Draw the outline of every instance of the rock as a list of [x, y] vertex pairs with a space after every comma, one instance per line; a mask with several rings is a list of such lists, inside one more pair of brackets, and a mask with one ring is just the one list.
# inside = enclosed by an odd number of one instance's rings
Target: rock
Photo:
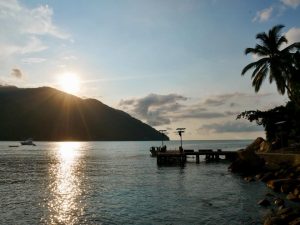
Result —
[[255, 174], [255, 179], [260, 180], [262, 179], [260, 178], [262, 178], [264, 174], [260, 173], [256, 175]]
[[296, 186], [298, 187], [295, 187], [293, 193], [295, 196], [299, 196], [300, 194], [300, 186]]
[[284, 208], [277, 211], [276, 215], [280, 216], [286, 214], [293, 212], [293, 209], [289, 207], [288, 208]]
[[285, 197], [289, 200], [294, 201], [299, 201], [300, 199], [299, 200], [298, 196], [295, 195], [291, 192]]
[[280, 191], [283, 193], [288, 193], [292, 191], [294, 189], [292, 184], [288, 183], [283, 183], [280, 188]]
[[273, 179], [275, 180], [270, 180], [267, 182], [267, 186], [275, 191], [280, 191], [282, 189], [284, 191], [289, 190], [293, 190], [293, 188], [298, 181], [297, 179]]
[[269, 180], [267, 183], [267, 187], [271, 188], [273, 190], [278, 192], [283, 183], [283, 179], [275, 179], [273, 180]]
[[266, 196], [270, 197], [274, 197], [274, 194], [270, 193], [267, 193]]
[[274, 178], [274, 174], [272, 172], [268, 172], [266, 173], [262, 176], [261, 181], [266, 182]]
[[272, 144], [270, 142], [263, 140], [260, 144], [260, 149], [259, 147], [258, 152], [264, 153], [266, 152], [270, 152], [272, 149]]
[[300, 225], [300, 217], [299, 217], [295, 219], [290, 222], [289, 221], [289, 225]]
[[242, 173], [248, 175], [253, 175], [258, 173], [256, 172], [261, 172], [264, 166], [264, 160], [262, 159], [257, 155], [254, 153], [259, 149], [260, 143], [265, 140], [261, 138], [257, 138], [256, 140], [245, 149], [237, 151], [238, 155], [238, 159], [232, 163], [229, 167], [230, 172], [237, 172]]
[[282, 213], [280, 216], [280, 218], [284, 220], [286, 225], [287, 224], [289, 223], [289, 222], [294, 220], [299, 217], [299, 212], [296, 212], [298, 211], [292, 209], [292, 210], [285, 213]]
[[248, 151], [246, 150], [254, 151], [258, 151], [260, 148], [261, 143], [265, 141], [262, 137], [258, 137], [257, 139], [256, 137], [256, 140], [252, 142], [249, 146], [247, 146], [245, 150]]
[[248, 176], [244, 178], [245, 181], [250, 182], [255, 181], [254, 177], [250, 176]]
[[283, 222], [285, 221], [279, 217], [269, 217], [264, 221], [264, 225], [287, 225]]
[[291, 172], [288, 176], [290, 178], [295, 178], [295, 173]]
[[277, 171], [281, 169], [281, 166], [275, 163], [266, 162], [265, 166], [268, 171]]
[[286, 205], [285, 204], [284, 200], [280, 198], [276, 198], [274, 201], [274, 204], [279, 207], [282, 206]]
[[268, 207], [266, 206], [270, 206], [270, 201], [266, 199], [263, 199], [257, 202], [257, 204], [261, 206]]

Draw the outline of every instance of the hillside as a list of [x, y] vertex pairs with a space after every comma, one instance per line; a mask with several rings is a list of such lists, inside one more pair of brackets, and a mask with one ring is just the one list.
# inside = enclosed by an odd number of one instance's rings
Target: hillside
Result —
[[[49, 87], [33, 88], [21, 88], [0, 86], [0, 140], [20, 140], [30, 137], [36, 140], [58, 141], [67, 140], [80, 140], [84, 141], [95, 140], [101, 141], [154, 140], [161, 140], [161, 135], [158, 131], [146, 124], [132, 117], [128, 114], [122, 111], [114, 109], [94, 99], [83, 99], [60, 91]], [[164, 139], [169, 139], [165, 135]]]

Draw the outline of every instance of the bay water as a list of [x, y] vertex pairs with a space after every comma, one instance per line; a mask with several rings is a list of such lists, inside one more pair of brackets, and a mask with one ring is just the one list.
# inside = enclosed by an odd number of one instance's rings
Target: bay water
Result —
[[[0, 142], [0, 224], [114, 224], [204, 224], [209, 225], [234, 224], [261, 224], [261, 219], [267, 210], [257, 206], [257, 201], [263, 198], [268, 191], [264, 184], [257, 182], [248, 183], [239, 176], [227, 171], [228, 163], [221, 162], [215, 163], [205, 163], [203, 158], [197, 165], [194, 158], [190, 157], [184, 167], [174, 166], [157, 166], [155, 158], [150, 157], [149, 147], [154, 146], [159, 146], [161, 142], [36, 142], [36, 146], [30, 146], [8, 147], [12, 145], [18, 145], [18, 142]], [[184, 149], [208, 149], [237, 150], [247, 145], [252, 141], [246, 140], [240, 141], [184, 141]], [[169, 149], [178, 149], [180, 141], [169, 141], [165, 143]]]

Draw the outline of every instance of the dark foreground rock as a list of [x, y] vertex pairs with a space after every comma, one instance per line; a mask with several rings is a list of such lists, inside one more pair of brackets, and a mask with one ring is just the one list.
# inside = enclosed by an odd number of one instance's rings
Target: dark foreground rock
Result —
[[246, 182], [255, 181], [260, 181], [265, 182], [267, 186], [273, 191], [273, 194], [269, 193], [261, 200], [256, 203], [262, 207], [270, 208], [270, 213], [264, 219], [264, 225], [300, 225], [300, 165], [292, 163], [289, 161], [281, 160], [285, 158], [284, 152], [275, 157], [284, 157], [274, 161], [266, 159], [266, 161], [262, 160], [257, 153], [264, 153], [269, 152], [275, 147], [261, 138], [257, 138], [253, 143], [246, 148], [238, 151], [238, 159], [229, 166], [230, 171], [241, 174]]
[[264, 138], [257, 138], [256, 140], [245, 149], [238, 150], [238, 158], [230, 165], [228, 169], [232, 172], [236, 173], [240, 173], [244, 175], [253, 175], [263, 170], [265, 164], [264, 160], [259, 157], [255, 152], [259, 150], [260, 149], [260, 145], [264, 142]]

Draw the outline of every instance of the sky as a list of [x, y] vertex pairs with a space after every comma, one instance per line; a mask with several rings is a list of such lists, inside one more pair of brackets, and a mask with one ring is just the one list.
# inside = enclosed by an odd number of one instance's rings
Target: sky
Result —
[[157, 129], [165, 129], [172, 140], [179, 138], [175, 131], [179, 127], [187, 128], [182, 138], [191, 140], [224, 139], [250, 139], [264, 135], [263, 128], [242, 119], [236, 120], [238, 114], [246, 110], [265, 110], [287, 103], [288, 97], [278, 95], [275, 84], [265, 81], [259, 92], [255, 93], [251, 83], [251, 73], [241, 76], [243, 67], [255, 60], [255, 56], [245, 56], [244, 48], [256, 46], [256, 33], [266, 32], [275, 25], [281, 24], [285, 26], [282, 31], [291, 44], [300, 40], [300, 0], [123, 0], [106, 1], [102, 0], [0, 0], [0, 84], [22, 87], [34, 87], [49, 86], [60, 89], [59, 77], [67, 73], [76, 74], [80, 81], [80, 88], [76, 95], [83, 98], [95, 98], [107, 105], [124, 111]]

